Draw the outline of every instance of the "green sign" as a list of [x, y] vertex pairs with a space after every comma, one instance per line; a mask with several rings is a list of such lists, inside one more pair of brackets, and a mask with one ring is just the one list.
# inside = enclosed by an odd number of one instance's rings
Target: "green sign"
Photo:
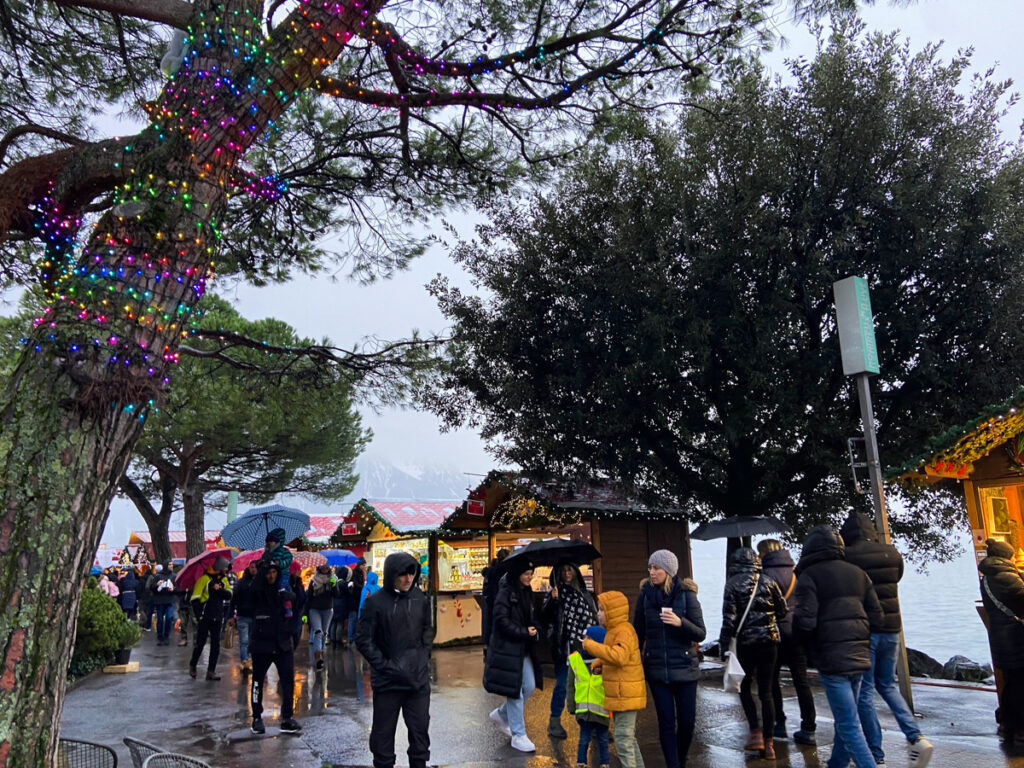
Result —
[[868, 284], [865, 278], [853, 276], [836, 282], [833, 285], [842, 358], [843, 374], [850, 375], [864, 373], [879, 374], [879, 366]]

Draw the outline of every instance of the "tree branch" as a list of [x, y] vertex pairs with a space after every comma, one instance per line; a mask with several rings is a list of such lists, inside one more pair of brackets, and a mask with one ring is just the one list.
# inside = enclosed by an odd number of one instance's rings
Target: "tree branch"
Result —
[[[192, 333], [195, 338], [220, 341], [220, 347], [208, 350], [183, 345], [179, 348], [181, 353], [198, 358], [218, 360], [239, 369], [272, 374], [308, 375], [308, 370], [292, 369], [297, 360], [307, 359], [316, 363], [340, 367], [363, 375], [389, 368], [418, 367], [418, 363], [407, 359], [407, 355], [423, 352], [449, 342], [444, 338], [415, 339], [389, 343], [372, 352], [363, 352], [328, 346], [314, 345], [303, 347], [282, 346], [267, 344], [230, 331], [198, 329]], [[265, 366], [235, 357], [229, 353], [234, 349], [252, 349], [269, 354], [285, 356], [288, 360], [287, 365], [275, 367]]]
[[194, 11], [192, 3], [184, 0], [54, 0], [56, 5], [72, 8], [84, 8], [109, 12], [113, 14], [151, 21], [186, 30], [191, 20]]
[[0, 141], [0, 166], [2, 166], [8, 150], [15, 139], [25, 135], [34, 134], [48, 137], [76, 146], [82, 146], [89, 143], [82, 139], [48, 127], [34, 124], [25, 124], [11, 129]]

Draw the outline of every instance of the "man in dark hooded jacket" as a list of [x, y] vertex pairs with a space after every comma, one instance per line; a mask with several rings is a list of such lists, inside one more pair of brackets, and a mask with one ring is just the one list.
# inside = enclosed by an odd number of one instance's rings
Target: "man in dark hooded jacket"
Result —
[[276, 667], [280, 682], [281, 708], [280, 730], [284, 733], [300, 733], [301, 725], [293, 718], [294, 678], [294, 658], [292, 638], [292, 620], [285, 615], [285, 602], [293, 599], [294, 595], [290, 591], [280, 591], [280, 580], [287, 579], [276, 562], [268, 562], [260, 574], [255, 577], [250, 588], [249, 597], [253, 614], [252, 628], [249, 642], [252, 656], [252, 677], [250, 685], [250, 694], [253, 717], [251, 728], [253, 733], [262, 734], [266, 732], [262, 717], [266, 673], [272, 665]]
[[1014, 564], [1014, 549], [1009, 543], [990, 538], [986, 541], [987, 555], [977, 566], [982, 576], [980, 585], [983, 603], [988, 615], [988, 634], [994, 665], [1002, 671], [1003, 681], [997, 713], [1005, 746], [1012, 747], [1024, 737], [1024, 622], [1024, 580]]
[[901, 627], [898, 586], [904, 572], [903, 558], [893, 545], [881, 542], [873, 521], [862, 512], [852, 511], [840, 530], [845, 544], [845, 559], [863, 570], [871, 580], [885, 614], [881, 631], [873, 631], [870, 640], [871, 668], [864, 674], [858, 702], [858, 710], [864, 732], [877, 764], [884, 764], [881, 729], [874, 704], [874, 690], [878, 692], [889, 707], [909, 744], [909, 765], [915, 768], [924, 768], [931, 759], [933, 748], [930, 742], [923, 737], [912, 712], [903, 697], [896, 681], [896, 665]]
[[824, 525], [812, 529], [805, 540], [800, 560], [796, 568], [797, 581], [794, 629], [807, 640], [834, 718], [835, 742], [827, 768], [846, 768], [852, 758], [856, 768], [875, 768], [876, 761], [870, 750], [858, 716], [857, 703], [863, 673], [870, 669], [870, 634], [882, 628], [884, 615], [870, 579], [861, 569], [845, 561], [843, 540], [834, 528]]
[[357, 647], [371, 666], [371, 684], [373, 691], [373, 719], [369, 742], [374, 768], [393, 768], [396, 759], [394, 743], [399, 713], [403, 715], [408, 731], [408, 754], [410, 768], [426, 768], [429, 757], [429, 662], [433, 632], [429, 602], [416, 583], [420, 570], [419, 562], [406, 552], [388, 554], [384, 564], [381, 589], [365, 600], [359, 618], [356, 640]]

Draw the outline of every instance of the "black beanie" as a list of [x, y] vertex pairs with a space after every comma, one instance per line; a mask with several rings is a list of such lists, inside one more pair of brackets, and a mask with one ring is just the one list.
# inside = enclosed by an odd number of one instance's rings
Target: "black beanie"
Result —
[[517, 578], [527, 571], [534, 569], [534, 564], [529, 558], [524, 556], [514, 557], [511, 556], [504, 561], [508, 572], [512, 577]]
[[997, 557], [1008, 559], [1013, 559], [1014, 555], [1014, 551], [1012, 546], [1000, 540], [990, 538], [986, 540], [987, 552], [988, 556]]

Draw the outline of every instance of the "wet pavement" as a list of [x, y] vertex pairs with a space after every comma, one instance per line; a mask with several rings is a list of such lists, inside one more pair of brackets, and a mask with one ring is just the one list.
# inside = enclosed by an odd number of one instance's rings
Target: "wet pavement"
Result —
[[[132, 765], [121, 739], [130, 735], [170, 750], [203, 759], [217, 768], [236, 768], [267, 765], [276, 768], [335, 768], [373, 765], [367, 744], [371, 718], [369, 669], [357, 651], [339, 648], [326, 651], [326, 668], [318, 673], [305, 666], [307, 651], [304, 644], [296, 654], [297, 672], [294, 709], [305, 730], [298, 736], [274, 735], [280, 709], [274, 669], [268, 676], [264, 718], [269, 734], [259, 738], [249, 733], [248, 687], [238, 671], [237, 649], [222, 649], [218, 683], [202, 679], [192, 680], [187, 674], [189, 647], [157, 647], [152, 633], [148, 633], [131, 657], [141, 663], [139, 673], [90, 676], [67, 694], [62, 723], [62, 736], [100, 741], [118, 749], [121, 765]], [[432, 765], [472, 768], [488, 766], [531, 768], [574, 766], [577, 729], [567, 714], [562, 719], [570, 738], [560, 741], [545, 736], [552, 680], [546, 679], [547, 690], [537, 692], [526, 705], [528, 732], [538, 749], [534, 756], [516, 752], [488, 720], [488, 713], [502, 700], [481, 690], [482, 654], [479, 647], [434, 650], [431, 714]], [[995, 692], [983, 686], [955, 688], [915, 683], [914, 694], [922, 731], [936, 745], [933, 768], [1024, 768], [1024, 755], [1010, 757], [1002, 751], [994, 731]], [[697, 731], [688, 764], [692, 768], [766, 768], [771, 765], [798, 768], [825, 768], [833, 733], [823, 693], [816, 689], [819, 717], [817, 749], [777, 740], [778, 761], [771, 763], [746, 757], [741, 749], [747, 731], [737, 695], [722, 692], [718, 681], [708, 680], [701, 685], [698, 701]], [[663, 768], [652, 703], [638, 720], [638, 738], [647, 768]], [[883, 704], [882, 720], [887, 766], [897, 768], [908, 765], [905, 740]], [[399, 765], [406, 765], [404, 725], [400, 724], [396, 747]], [[793, 690], [785, 690], [787, 713], [795, 726], [797, 711]]]

